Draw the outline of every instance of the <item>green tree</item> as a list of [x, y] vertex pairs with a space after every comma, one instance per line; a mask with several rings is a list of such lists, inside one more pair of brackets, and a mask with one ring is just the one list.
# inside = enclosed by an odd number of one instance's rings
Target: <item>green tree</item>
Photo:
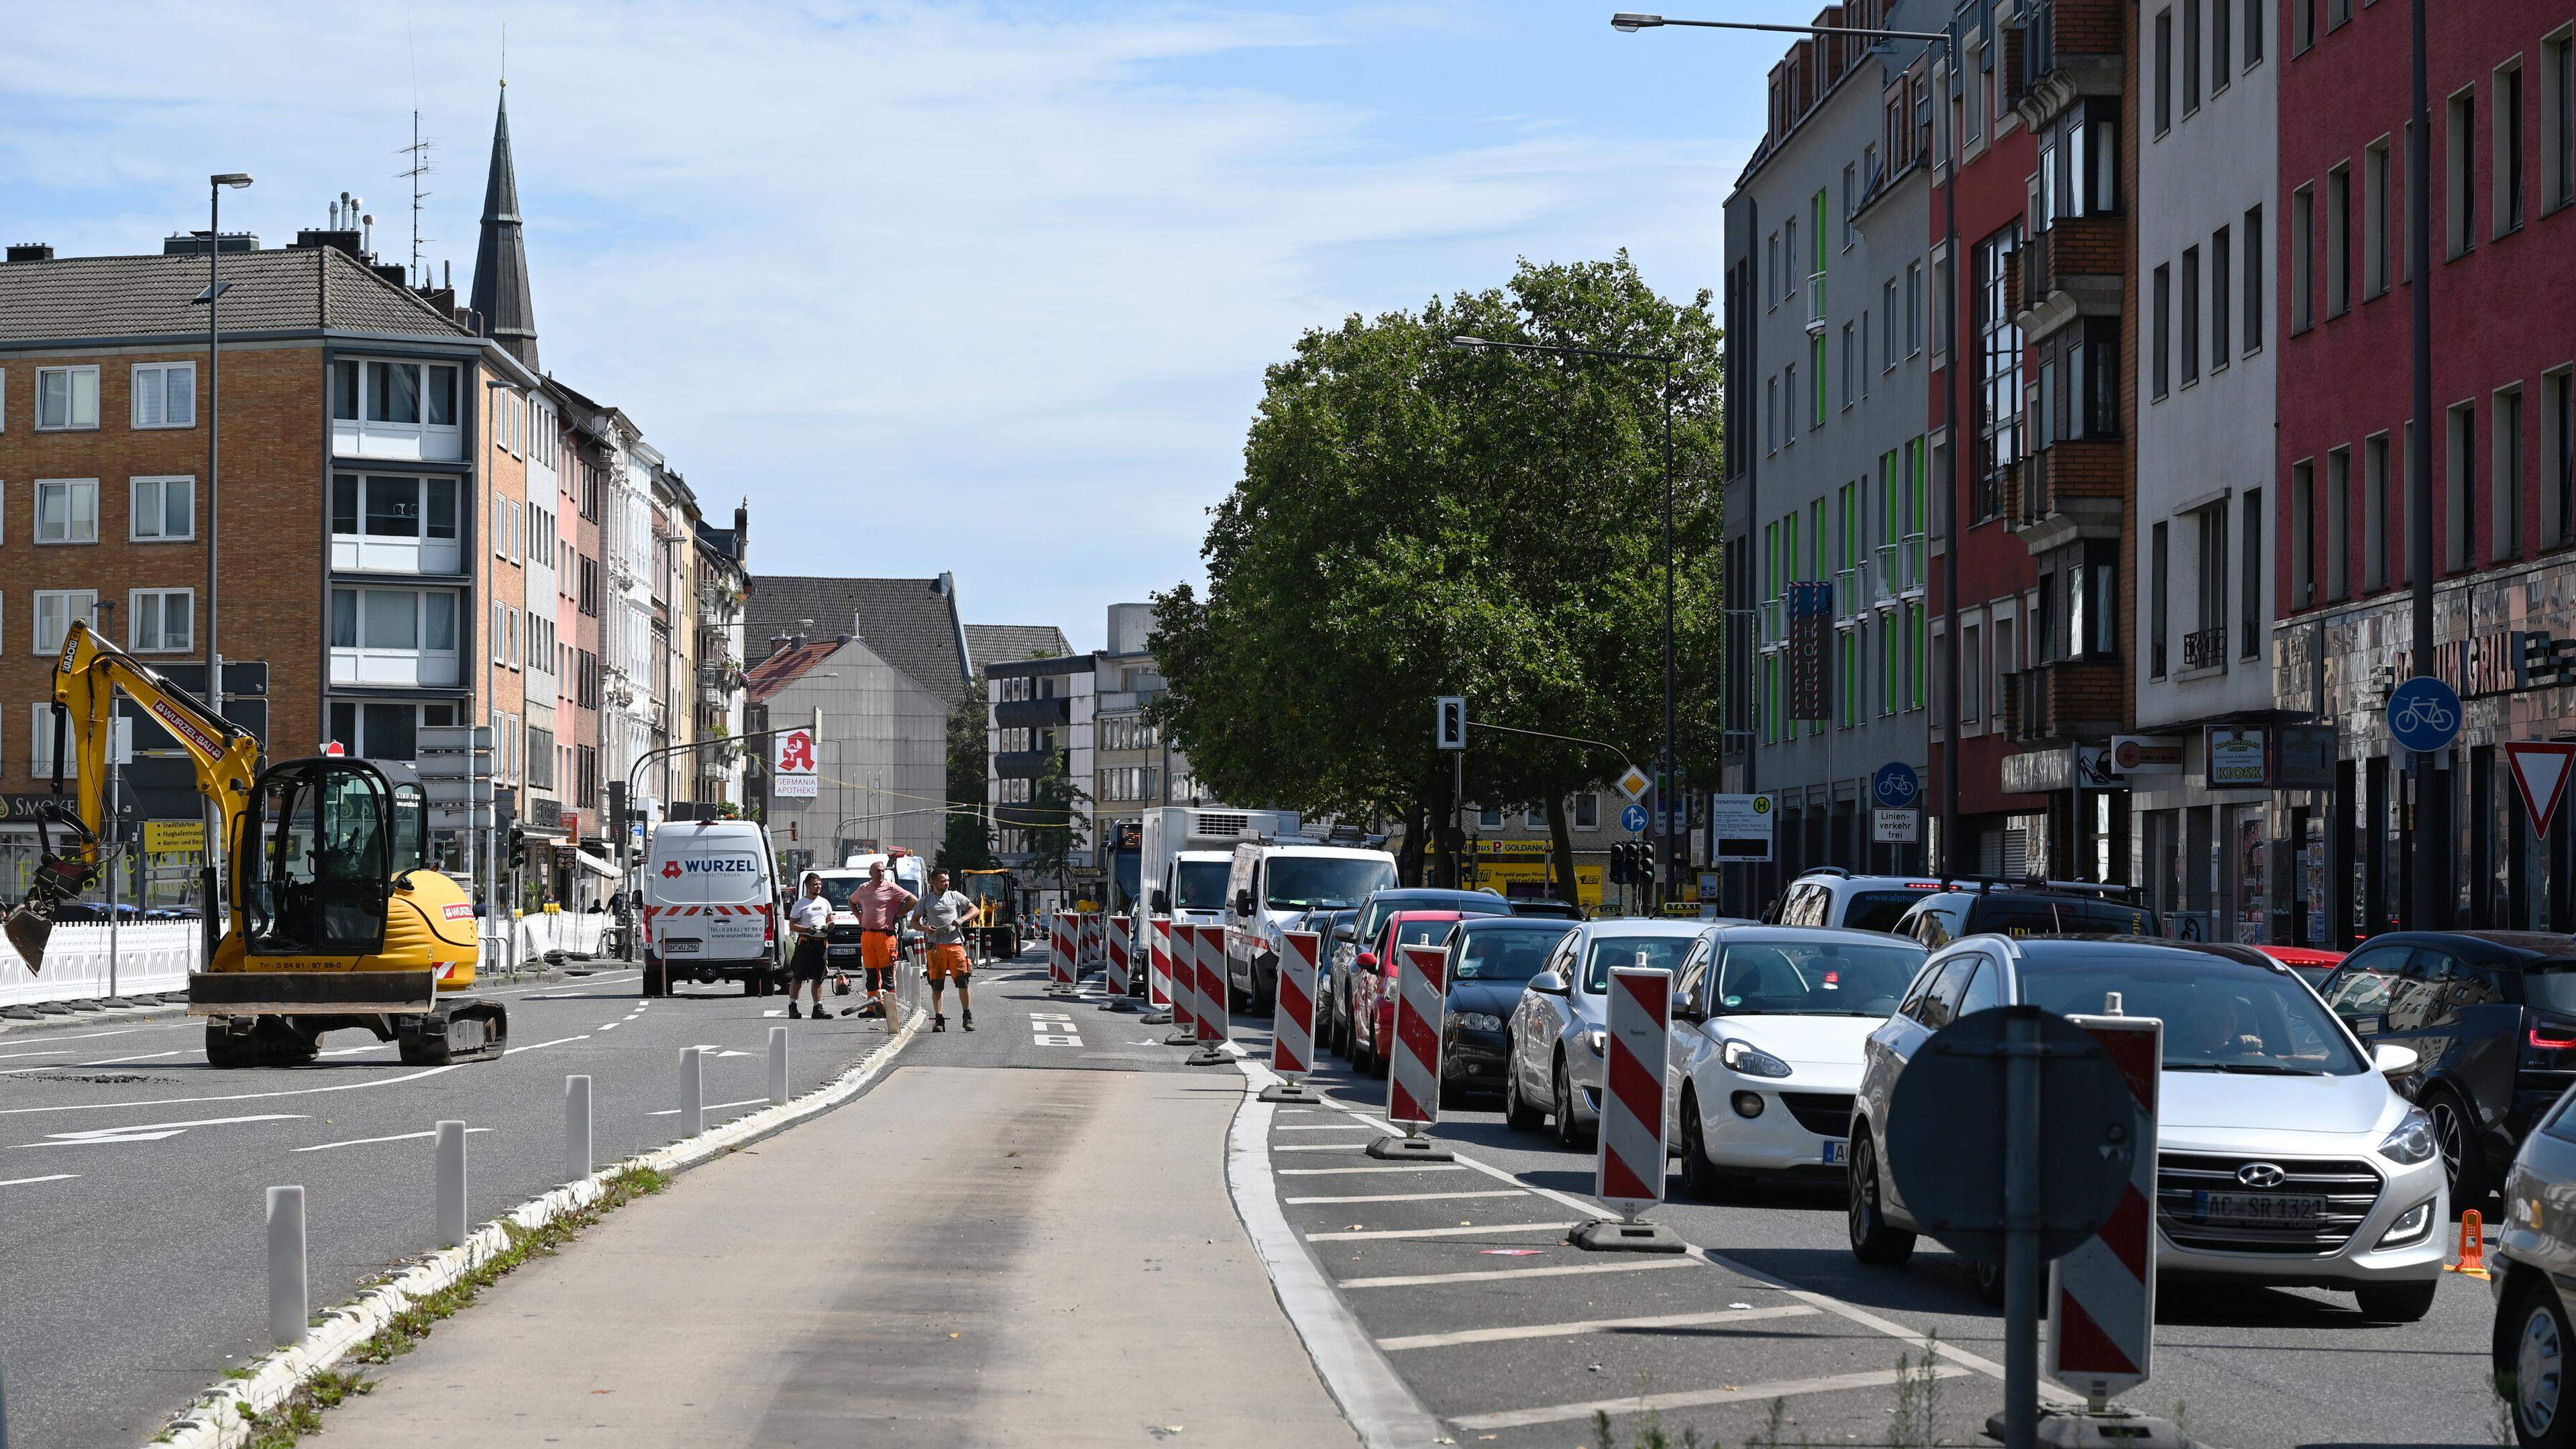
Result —
[[949, 716], [946, 740], [946, 796], [948, 808], [944, 838], [934, 863], [952, 873], [993, 866], [990, 826], [982, 810], [988, 794], [988, 754], [989, 680], [979, 675]]
[[1056, 754], [1045, 773], [1032, 782], [1031, 799], [1027, 805], [998, 807], [998, 824], [1023, 831], [1027, 851], [1022, 869], [1033, 879], [1054, 879], [1060, 888], [1068, 888], [1071, 875], [1089, 841], [1079, 808], [1091, 802], [1086, 790], [1069, 774], [1064, 754]]
[[1157, 710], [1201, 779], [1222, 798], [1402, 818], [1408, 879], [1421, 878], [1421, 841], [1450, 816], [1451, 770], [1430, 739], [1433, 696], [1467, 694], [1475, 721], [1607, 741], [1615, 752], [1490, 730], [1472, 732], [1465, 793], [1482, 804], [1549, 811], [1558, 879], [1574, 879], [1564, 797], [1619, 772], [1621, 754], [1652, 770], [1663, 736], [1665, 370], [1659, 363], [1450, 346], [1452, 336], [1671, 357], [1677, 763], [1684, 780], [1712, 780], [1719, 743], [1721, 340], [1703, 292], [1685, 305], [1655, 295], [1623, 253], [1608, 262], [1519, 266], [1509, 285], [1306, 334], [1290, 359], [1274, 366], [1246, 445], [1244, 477], [1210, 516], [1205, 596], [1184, 585], [1159, 596], [1155, 650], [1173, 689]]

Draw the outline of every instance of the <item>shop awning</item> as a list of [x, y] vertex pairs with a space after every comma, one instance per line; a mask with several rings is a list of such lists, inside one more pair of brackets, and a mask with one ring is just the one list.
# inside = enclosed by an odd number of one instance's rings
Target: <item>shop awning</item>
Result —
[[571, 855], [574, 861], [599, 876], [613, 880], [618, 879], [621, 874], [618, 868], [585, 850], [577, 850]]

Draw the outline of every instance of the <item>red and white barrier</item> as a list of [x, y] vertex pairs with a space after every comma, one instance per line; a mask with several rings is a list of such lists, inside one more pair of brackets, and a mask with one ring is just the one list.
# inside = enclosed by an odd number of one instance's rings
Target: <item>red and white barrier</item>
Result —
[[1194, 928], [1182, 922], [1168, 921], [1162, 923], [1161, 937], [1169, 973], [1169, 1008], [1173, 1017], [1174, 1031], [1166, 1040], [1167, 1044], [1191, 1044], [1198, 1040], [1196, 1021], [1198, 992]]
[[2141, 1114], [2131, 1179], [2103, 1229], [2053, 1265], [2048, 1302], [2046, 1374], [2096, 1404], [2145, 1381], [2151, 1372], [2157, 1243], [2154, 1208], [2158, 1165], [2157, 1151], [2162, 1021], [2146, 1017], [2071, 1016], [2069, 1020], [2101, 1041], [2129, 1088]]
[[1669, 971], [1628, 967], [1611, 970], [1607, 1006], [1607, 1052], [1596, 1158], [1596, 1197], [1628, 1221], [1663, 1201], [1666, 1172], [1665, 1103], [1671, 985]]
[[1196, 926], [1187, 928], [1194, 938], [1193, 958], [1196, 967], [1197, 995], [1195, 1014], [1198, 1041], [1209, 1050], [1230, 1038], [1230, 1004], [1224, 955], [1224, 931], [1222, 927]]
[[1273, 1022], [1274, 1046], [1271, 1064], [1273, 1071], [1292, 1077], [1312, 1072], [1314, 1060], [1314, 1020], [1321, 935], [1313, 932], [1289, 931], [1282, 933]]
[[1163, 918], [1146, 916], [1139, 919], [1139, 939], [1145, 960], [1148, 1007], [1158, 1011], [1170, 1011], [1173, 999], [1169, 936], [1169, 922]]
[[1108, 988], [1114, 998], [1124, 998], [1129, 994], [1130, 956], [1127, 918], [1112, 915], [1105, 919], [1105, 958], [1104, 967]]
[[1073, 912], [1056, 912], [1053, 918], [1050, 940], [1048, 995], [1072, 995], [1076, 989], [1075, 938], [1076, 925]]
[[1447, 948], [1439, 946], [1409, 945], [1399, 947], [1402, 957], [1398, 970], [1393, 1037], [1389, 1057], [1388, 1121], [1416, 1127], [1438, 1122], [1442, 1045], [1445, 1034], [1447, 971]]
[[1097, 912], [1079, 912], [1076, 945], [1077, 974], [1080, 965], [1097, 962], [1102, 959], [1102, 946], [1101, 915]]

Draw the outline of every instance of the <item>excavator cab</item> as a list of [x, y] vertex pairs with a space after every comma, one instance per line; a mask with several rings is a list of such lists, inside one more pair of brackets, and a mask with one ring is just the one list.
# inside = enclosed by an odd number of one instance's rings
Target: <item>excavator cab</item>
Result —
[[347, 757], [319, 757], [278, 763], [260, 773], [243, 816], [234, 858], [246, 951], [255, 956], [372, 956], [383, 951], [389, 905], [402, 877], [425, 865], [426, 813], [424, 789], [406, 766]]

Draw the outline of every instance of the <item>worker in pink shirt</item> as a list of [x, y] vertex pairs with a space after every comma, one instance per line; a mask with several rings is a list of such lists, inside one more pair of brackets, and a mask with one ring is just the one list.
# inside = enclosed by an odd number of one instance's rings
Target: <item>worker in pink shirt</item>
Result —
[[866, 993], [878, 1013], [887, 1009], [902, 922], [918, 898], [889, 876], [884, 861], [870, 863], [868, 882], [855, 891], [851, 900], [862, 931], [862, 951]]

